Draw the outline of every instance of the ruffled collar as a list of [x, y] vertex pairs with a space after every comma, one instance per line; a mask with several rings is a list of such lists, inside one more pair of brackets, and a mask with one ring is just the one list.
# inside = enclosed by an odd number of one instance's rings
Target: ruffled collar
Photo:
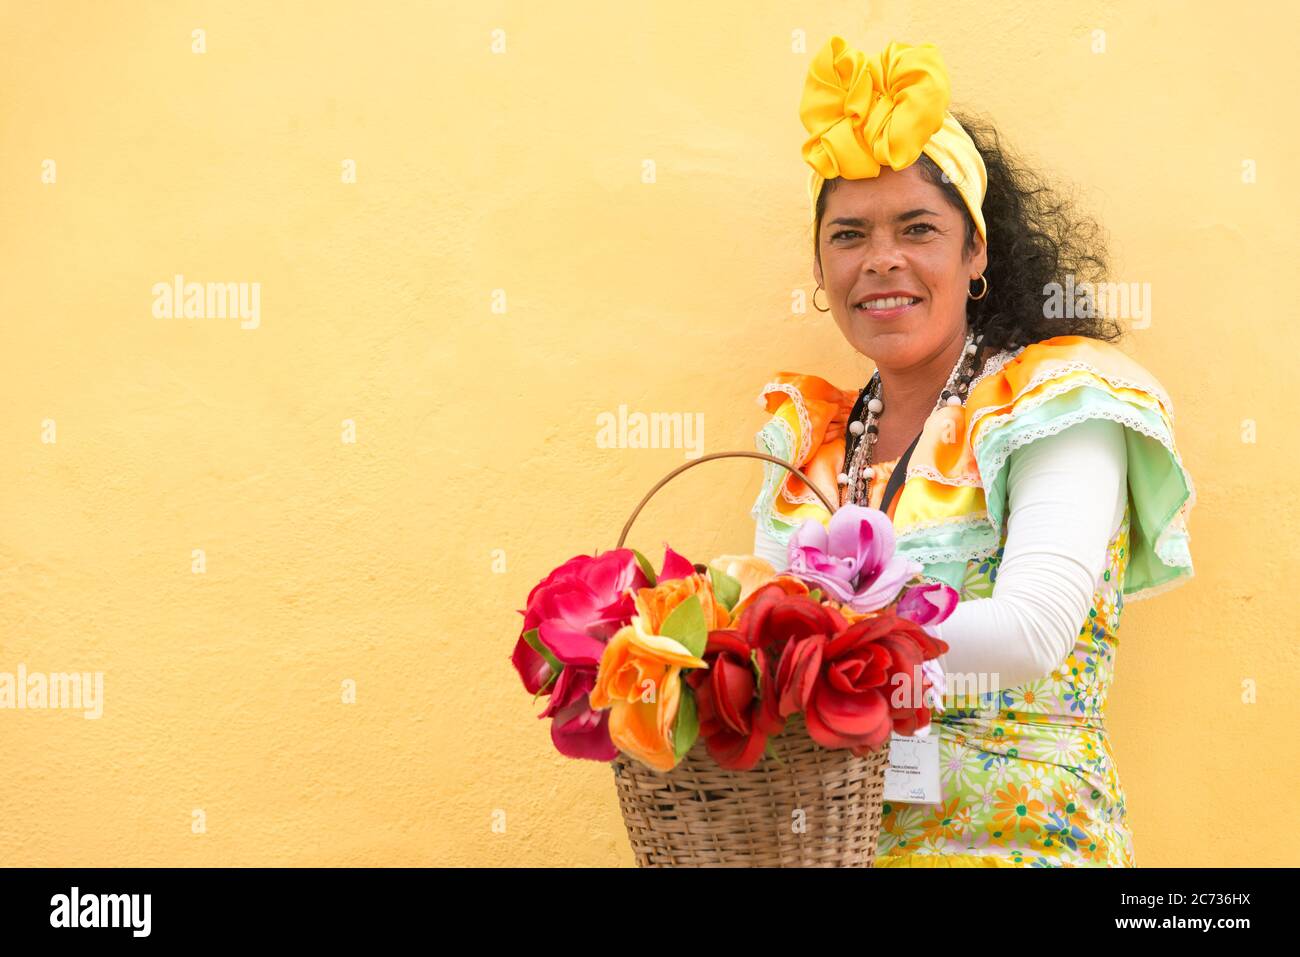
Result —
[[[1151, 373], [1112, 343], [1081, 336], [1061, 336], [992, 355], [971, 385], [965, 405], [939, 407], [928, 417], [908, 465], [906, 479], [892, 511], [898, 549], [936, 572], [929, 576], [948, 581], [967, 560], [988, 557], [1000, 544], [1007, 508], [1004, 468], [1013, 449], [1091, 417], [1118, 420], [1149, 441], [1127, 443], [1130, 457], [1143, 459], [1130, 475], [1155, 476], [1130, 485], [1131, 504], [1138, 513], [1130, 575], [1135, 595], [1192, 573], [1185, 518], [1196, 500], [1194, 487], [1173, 440], [1173, 406], [1165, 389]], [[758, 436], [759, 447], [795, 464], [833, 501], [838, 501], [838, 476], [844, 465], [844, 433], [859, 392], [840, 389], [821, 377], [783, 371], [764, 387], [759, 399], [773, 416]], [[829, 513], [803, 481], [772, 464], [753, 514], [779, 536], [810, 517], [828, 522]]]

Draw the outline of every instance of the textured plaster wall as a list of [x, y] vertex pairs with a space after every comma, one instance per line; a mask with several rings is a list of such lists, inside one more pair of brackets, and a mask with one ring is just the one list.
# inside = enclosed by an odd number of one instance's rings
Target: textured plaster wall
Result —
[[[0, 710], [0, 865], [630, 864], [609, 768], [560, 758], [508, 663], [525, 594], [552, 567], [575, 553], [610, 548], [633, 505], [685, 450], [599, 448], [595, 417], [618, 410], [704, 414], [704, 452], [752, 448], [758, 389], [776, 369], [811, 371], [856, 388], [870, 371], [820, 312], [791, 313], [794, 291], [812, 292], [797, 100], [810, 54], [833, 32], [871, 50], [893, 39], [937, 42], [952, 71], [956, 106], [987, 112], [1040, 169], [1070, 185], [1109, 228], [1117, 280], [1152, 283], [1153, 320], [1127, 342], [1175, 396], [1179, 445], [1199, 488], [1191, 525], [1197, 580], [1166, 597], [1128, 606], [1109, 720], [1142, 865], [1295, 864], [1300, 838], [1277, 824], [1294, 789], [1296, 513], [1292, 507], [1295, 304], [1296, 139], [1288, 112], [1296, 19], [1283, 5], [1227, 10], [1217, 3], [943, 3], [65, 3], [10, 2], [0, 11], [0, 671], [103, 672], [103, 717], [62, 710]], [[758, 464], [709, 462], [666, 487], [639, 519], [630, 542], [658, 558], [664, 539], [698, 560], [750, 547]], [[179, 273], [188, 281], [261, 283], [261, 320], [154, 318], [152, 286]]]

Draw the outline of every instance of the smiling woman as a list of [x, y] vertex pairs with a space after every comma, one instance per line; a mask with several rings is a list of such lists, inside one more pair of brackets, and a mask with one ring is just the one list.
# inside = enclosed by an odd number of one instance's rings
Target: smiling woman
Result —
[[[952, 257], [942, 255], [942, 242], [936, 246], [935, 238], [943, 239], [961, 227], [960, 212], [945, 213], [923, 208], [913, 208], [897, 214], [890, 219], [887, 212], [879, 228], [883, 230], [896, 229], [905, 240], [915, 243], [918, 249], [928, 251], [931, 262], [936, 265], [947, 266]], [[927, 300], [919, 290], [895, 289], [870, 290], [855, 297], [847, 304], [846, 314], [853, 316], [855, 311], [873, 320], [882, 321], [895, 319]], [[828, 245], [832, 250], [851, 249], [853, 243], [871, 235], [876, 227], [869, 219], [859, 216], [837, 216], [827, 223]], [[895, 201], [917, 191], [890, 187], [884, 193]], [[982, 271], [987, 263], [982, 241], [978, 247], [978, 255], [971, 266]], [[882, 179], [896, 175], [917, 177], [906, 170], [900, 174], [884, 170], [877, 179], [857, 182], [878, 183]], [[886, 205], [867, 197], [862, 205], [879, 209]], [[820, 247], [817, 252], [817, 272], [821, 272]], [[838, 262], [847, 261], [852, 265], [852, 257], [836, 257]], [[917, 259], [924, 261], [924, 254]]]
[[[1016, 250], [1016, 256], [984, 256], [967, 276], [975, 283], [965, 309], [971, 324], [984, 333], [986, 346], [996, 348], [1063, 335], [1081, 335], [1109, 341], [1120, 338], [1123, 330], [1098, 309], [1044, 310], [1044, 294], [1047, 287], [1089, 290], [1089, 285], [1103, 281], [1108, 271], [1102, 228], [1093, 220], [1077, 213], [1071, 204], [1017, 157], [990, 123], [962, 113], [952, 114], [980, 156], [986, 182], [981, 208], [986, 240], [957, 188], [929, 155], [923, 153], [901, 173], [914, 182], [908, 192], [927, 200], [897, 214], [896, 231], [918, 241], [931, 239], [956, 225], [963, 263], [981, 249]], [[870, 203], [869, 195], [857, 194], [858, 203], [831, 200], [838, 194], [875, 181], [833, 178], [818, 190], [813, 213], [815, 277], [821, 287], [823, 255], [829, 267], [833, 250], [867, 238], [859, 234], [871, 221], [848, 210]], [[896, 177], [895, 171], [885, 166], [877, 176], [887, 181]], [[834, 294], [836, 276], [831, 276], [827, 293]]]
[[[992, 127], [947, 113], [950, 85], [936, 48], [895, 43], [870, 58], [833, 36], [812, 60], [801, 105], [815, 236], [813, 274], [844, 340], [876, 366], [865, 388], [848, 391], [810, 373], [778, 372], [758, 396], [771, 417], [757, 435], [758, 448], [797, 466], [831, 499], [883, 509], [900, 553], [922, 565], [926, 579], [955, 587], [963, 601], [933, 633], [950, 646], [941, 663], [949, 687], [938, 715], [941, 800], [930, 804], [886, 804], [875, 866], [1135, 866], [1124, 795], [1103, 721], [1124, 600], [1151, 596], [1193, 576], [1186, 520], [1196, 494], [1173, 441], [1173, 403], [1155, 376], [1112, 344], [1121, 330], [1093, 308], [1061, 312], [1043, 306], [1050, 286], [1081, 288], [1105, 275], [1097, 225], [1079, 217], [1003, 147]], [[755, 508], [756, 552], [787, 568], [792, 532], [804, 520], [828, 523], [830, 514], [800, 478], [770, 463]]]

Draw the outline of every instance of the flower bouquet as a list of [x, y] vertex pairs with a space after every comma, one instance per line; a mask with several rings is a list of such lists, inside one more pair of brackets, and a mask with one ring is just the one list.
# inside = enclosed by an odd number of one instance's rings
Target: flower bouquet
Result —
[[571, 558], [531, 589], [512, 660], [528, 692], [549, 698], [540, 718], [551, 718], [552, 743], [565, 756], [613, 763], [626, 825], [640, 864], [871, 864], [874, 854], [890, 735], [925, 733], [943, 690], [936, 658], [948, 648], [932, 631], [957, 605], [958, 594], [947, 585], [923, 581], [919, 564], [895, 554], [892, 521], [880, 510], [850, 505], [834, 510], [828, 526], [811, 520], [798, 527], [789, 541], [789, 568], [782, 572], [752, 555], [722, 555], [707, 564], [693, 564], [666, 545], [659, 571], [636, 549], [624, 548]]

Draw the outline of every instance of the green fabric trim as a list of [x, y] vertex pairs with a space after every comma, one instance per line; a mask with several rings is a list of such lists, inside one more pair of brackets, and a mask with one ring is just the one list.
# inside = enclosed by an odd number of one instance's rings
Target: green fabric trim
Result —
[[[772, 517], [773, 505], [781, 482], [790, 472], [771, 462], [763, 462], [764, 475], [759, 494], [751, 510], [751, 515], [769, 535], [781, 544], [786, 545], [796, 526], [788, 524]], [[793, 451], [787, 432], [773, 418], [756, 433], [755, 444], [757, 450], [793, 463]]]
[[931, 569], [940, 569], [945, 565], [965, 562], [992, 554], [999, 545], [998, 536], [986, 518], [979, 516], [959, 516], [939, 525], [917, 529], [896, 537], [896, 553], [922, 563], [928, 576]]
[[1071, 425], [1097, 417], [1119, 422], [1125, 426], [1129, 504], [1131, 519], [1129, 553], [1123, 595], [1136, 595], [1193, 574], [1187, 532], [1171, 527], [1177, 513], [1192, 494], [1192, 482], [1173, 451], [1173, 439], [1162, 416], [1155, 410], [1119, 398], [1101, 388], [1083, 385], [985, 430], [974, 451], [981, 475], [985, 478], [986, 504], [993, 529], [1001, 530], [1007, 509], [1007, 483], [1010, 456], [1014, 450], [1049, 434], [1057, 434]]
[[932, 582], [940, 582], [949, 586], [960, 594], [968, 566], [968, 559], [950, 562], [929, 564], [924, 566], [923, 577]]

